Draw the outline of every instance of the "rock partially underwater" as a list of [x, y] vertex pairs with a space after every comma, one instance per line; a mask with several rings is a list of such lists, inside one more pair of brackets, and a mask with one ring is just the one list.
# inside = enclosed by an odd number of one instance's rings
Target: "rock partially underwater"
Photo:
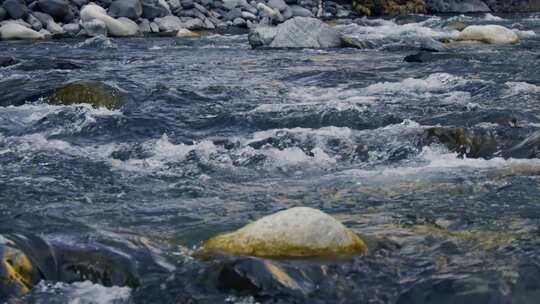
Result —
[[116, 109], [122, 106], [126, 98], [126, 96], [118, 89], [97, 81], [76, 81], [62, 86], [54, 90], [48, 95], [46, 99], [49, 104], [60, 105], [67, 105], [83, 103], [87, 103], [95, 107], [104, 107], [110, 109]]
[[296, 207], [264, 217], [234, 232], [217, 236], [207, 241], [203, 248], [209, 251], [220, 252], [232, 255], [243, 255], [273, 257], [299, 257], [353, 255], [368, 251], [367, 247], [357, 234], [332, 217], [318, 210], [306, 207]]
[[509, 29], [499, 25], [473, 25], [465, 28], [459, 35], [458, 40], [463, 41], [476, 41], [485, 43], [490, 44], [514, 44], [520, 42], [519, 36], [513, 31]]

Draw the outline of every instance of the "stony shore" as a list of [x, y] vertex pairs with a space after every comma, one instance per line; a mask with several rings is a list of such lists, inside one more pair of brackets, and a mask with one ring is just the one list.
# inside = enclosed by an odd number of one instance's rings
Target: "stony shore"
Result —
[[3, 40], [18, 39], [35, 39], [77, 37], [90, 37], [102, 35], [119, 37], [155, 34], [169, 36], [193, 37], [198, 35], [194, 31], [217, 31], [233, 27], [242, 28], [253, 28], [259, 25], [276, 25], [295, 17], [317, 17], [323, 19], [353, 18], [362, 16], [389, 15], [416, 13], [469, 13], [492, 12], [531, 12], [540, 10], [540, 0], [531, 1], [471, 0], [466, 1], [414, 0], [383, 0], [379, 1], [367, 0], [342, 1], [294, 0], [113, 0], [100, 0], [92, 3], [87, 0], [3, 0], [0, 9], [0, 35]]

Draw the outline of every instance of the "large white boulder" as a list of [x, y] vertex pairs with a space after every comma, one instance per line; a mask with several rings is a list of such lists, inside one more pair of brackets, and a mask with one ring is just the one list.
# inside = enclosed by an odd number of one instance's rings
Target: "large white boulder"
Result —
[[519, 36], [513, 31], [509, 29], [499, 25], [473, 25], [465, 28], [459, 35], [457, 40], [468, 41], [479, 41], [484, 43], [495, 44], [511, 44], [519, 42]]
[[81, 9], [80, 14], [82, 23], [87, 22], [96, 19], [102, 21], [106, 24], [108, 33], [109, 35], [118, 37], [133, 36], [137, 35], [139, 29], [137, 24], [131, 20], [123, 17], [116, 19], [110, 16], [108, 16], [105, 9], [95, 4], [88, 4]]
[[221, 252], [233, 255], [250, 255], [255, 256], [278, 257], [330, 256], [343, 255], [351, 255], [367, 251], [367, 247], [357, 234], [329, 215], [318, 210], [306, 207], [295, 207], [262, 218], [234, 232], [220, 235], [210, 239], [204, 245], [205, 249], [212, 252]]
[[14, 22], [4, 23], [0, 28], [0, 37], [2, 40], [25, 39], [43, 39], [46, 37], [40, 33], [22, 25]]

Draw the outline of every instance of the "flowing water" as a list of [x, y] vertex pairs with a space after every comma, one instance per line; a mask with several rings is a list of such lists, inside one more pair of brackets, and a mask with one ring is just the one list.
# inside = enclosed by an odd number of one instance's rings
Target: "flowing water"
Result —
[[[126, 303], [256, 303], [414, 303], [411, 287], [430, 293], [438, 304], [450, 297], [471, 295], [498, 303], [535, 303], [540, 293], [540, 197], [540, 15], [409, 17], [415, 22], [400, 26], [403, 20], [357, 20], [356, 25], [341, 21], [339, 26], [356, 32], [370, 42], [370, 49], [294, 50], [250, 50], [246, 35], [210, 35], [201, 39], [139, 38], [115, 40], [116, 48], [81, 48], [76, 41], [0, 42], [1, 55], [33, 62], [33, 68], [0, 67], [0, 229], [3, 233], [36, 234], [56, 246], [83, 250], [103, 248], [126, 257], [134, 266], [141, 285], [137, 288], [104, 286], [88, 282], [42, 282], [22, 301], [29, 303]], [[305, 293], [294, 293], [287, 289], [267, 290], [255, 297], [219, 287], [215, 278], [216, 261], [193, 258], [189, 253], [210, 236], [240, 227], [253, 220], [283, 209], [300, 205], [318, 208], [336, 217], [367, 240], [371, 252], [345, 261], [278, 261], [282, 266], [307, 270], [324, 268], [324, 274], [306, 281]], [[459, 44], [450, 51], [465, 56], [415, 64], [402, 61], [413, 52], [414, 41], [425, 37], [452, 39], [457, 33], [444, 27], [458, 20], [473, 24], [500, 24], [515, 30], [523, 40], [519, 45]], [[74, 80], [99, 80], [117, 88], [129, 96], [126, 104], [118, 110], [96, 109], [84, 104], [67, 106], [48, 105], [37, 97], [51, 87]], [[454, 147], [445, 134], [457, 128], [472, 137], [465, 146]], [[79, 66], [75, 69], [49, 69], [42, 62], [63, 59]]]

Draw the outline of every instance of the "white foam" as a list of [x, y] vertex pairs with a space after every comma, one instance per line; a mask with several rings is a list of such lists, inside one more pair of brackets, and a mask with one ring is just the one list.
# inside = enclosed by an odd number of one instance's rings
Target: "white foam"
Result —
[[362, 90], [364, 93], [371, 94], [406, 94], [415, 93], [432, 92], [451, 89], [465, 84], [469, 81], [461, 77], [452, 75], [447, 73], [436, 73], [430, 75], [427, 77], [422, 79], [416, 78], [407, 78], [399, 82], [382, 82], [371, 85]]
[[110, 304], [129, 303], [131, 296], [131, 289], [127, 287], [105, 287], [101, 285], [95, 284], [89, 281], [79, 282], [70, 284], [58, 282], [59, 283], [50, 283], [41, 281], [36, 287], [38, 292], [50, 294], [51, 296], [56, 297], [60, 295], [65, 298], [66, 303], [73, 304]]
[[506, 82], [505, 84], [508, 88], [506, 91], [506, 97], [521, 94], [523, 94], [540, 93], [540, 86], [538, 86], [525, 82]]
[[483, 18], [483, 20], [490, 21], [504, 21], [507, 20], [501, 17], [492, 15], [491, 13], [486, 13]]

